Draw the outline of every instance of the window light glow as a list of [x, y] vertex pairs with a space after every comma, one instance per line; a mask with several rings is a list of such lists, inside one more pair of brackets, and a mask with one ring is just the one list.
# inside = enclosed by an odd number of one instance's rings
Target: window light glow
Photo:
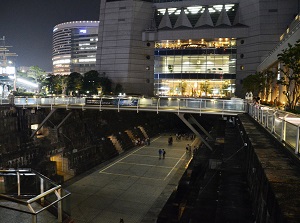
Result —
[[187, 10], [192, 14], [197, 14], [202, 8], [202, 6], [193, 6], [191, 7], [187, 7]]
[[53, 61], [53, 65], [60, 64], [68, 64], [72, 61], [69, 59], [61, 59], [63, 60], [59, 60]]
[[79, 62], [96, 62], [96, 58], [86, 58], [84, 59], [79, 59]]

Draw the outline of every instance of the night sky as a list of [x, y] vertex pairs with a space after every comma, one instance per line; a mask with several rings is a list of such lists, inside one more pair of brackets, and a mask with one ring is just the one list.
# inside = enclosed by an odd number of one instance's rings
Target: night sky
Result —
[[[52, 32], [55, 25], [65, 22], [74, 21], [95, 21], [99, 20], [100, 0], [0, 0], [0, 37], [5, 36], [7, 46], [12, 46], [9, 51], [15, 53], [19, 56], [13, 59], [16, 63], [17, 67], [24, 66], [38, 66], [48, 72], [52, 72]], [[0, 45], [2, 45], [2, 41], [0, 41]]]

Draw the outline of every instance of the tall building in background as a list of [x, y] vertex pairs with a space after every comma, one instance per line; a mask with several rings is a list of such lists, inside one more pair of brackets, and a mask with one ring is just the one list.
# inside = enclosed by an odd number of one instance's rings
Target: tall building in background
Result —
[[18, 55], [15, 53], [11, 53], [9, 49], [11, 46], [6, 46], [5, 36], [3, 36], [0, 40], [0, 98], [6, 98], [11, 90], [16, 90], [16, 64], [14, 59], [12, 59]]
[[82, 74], [87, 72], [91, 70], [95, 70], [96, 59], [96, 55], [98, 36], [98, 31], [99, 21], [73, 21], [59, 24], [54, 27], [53, 32], [53, 55], [52, 59], [53, 63], [53, 75], [68, 75], [72, 72], [77, 72]]
[[116, 1], [106, 0], [101, 0], [100, 9], [100, 19], [96, 66], [98, 71], [108, 77], [116, 84], [121, 84], [125, 93], [139, 93], [148, 95], [205, 96], [211, 96], [222, 97], [236, 95], [243, 98], [242, 80], [249, 75], [255, 73], [258, 66], [279, 41], [281, 35], [299, 11], [299, 0], [240, 0], [211, 0], [187, 1], [155, 0], [151, 1], [129, 0]]

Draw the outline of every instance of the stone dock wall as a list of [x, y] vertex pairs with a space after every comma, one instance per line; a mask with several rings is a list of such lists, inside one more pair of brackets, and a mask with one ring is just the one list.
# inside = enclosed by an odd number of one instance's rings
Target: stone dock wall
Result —
[[241, 115], [239, 118], [239, 126], [245, 142], [247, 143], [247, 173], [248, 183], [252, 200], [254, 216], [257, 223], [271, 222], [274, 223], [300, 223], [300, 174], [299, 161], [288, 148], [286, 148], [257, 123], [249, 115]]

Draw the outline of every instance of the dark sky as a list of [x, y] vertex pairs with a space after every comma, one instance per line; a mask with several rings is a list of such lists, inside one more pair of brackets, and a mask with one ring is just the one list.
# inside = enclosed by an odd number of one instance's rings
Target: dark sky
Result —
[[[0, 0], [0, 37], [5, 36], [7, 46], [12, 46], [9, 51], [19, 55], [15, 59], [17, 66], [38, 66], [47, 71], [52, 71], [52, 31], [54, 26], [61, 23], [71, 21], [80, 21], [84, 20], [95, 21], [99, 20], [100, 0]], [[0, 45], [3, 44], [1, 40]]]

